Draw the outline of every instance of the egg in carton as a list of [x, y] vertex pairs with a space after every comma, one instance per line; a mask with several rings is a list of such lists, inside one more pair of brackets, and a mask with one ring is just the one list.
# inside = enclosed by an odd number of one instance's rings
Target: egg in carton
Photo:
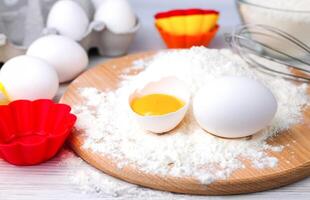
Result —
[[[0, 62], [4, 62], [13, 57], [24, 54], [31, 43], [41, 36], [49, 34], [61, 34], [56, 28], [50, 27], [46, 27], [49, 13], [54, 4], [57, 3], [57, 0], [5, 0], [0, 2]], [[129, 47], [133, 40], [135, 34], [139, 28], [140, 24], [138, 19], [135, 15], [135, 25], [125, 32], [120, 32], [113, 30], [106, 23], [94, 19], [95, 13], [95, 8], [91, 1], [87, 0], [71, 0], [79, 4], [86, 14], [88, 22], [86, 29], [81, 38], [76, 39], [87, 52], [91, 48], [97, 48], [101, 56], [117, 56], [126, 54]], [[57, 13], [62, 20], [67, 18], [67, 13]], [[72, 1], [70, 0], [59, 0], [62, 1]], [[117, 13], [122, 13], [121, 11]]]

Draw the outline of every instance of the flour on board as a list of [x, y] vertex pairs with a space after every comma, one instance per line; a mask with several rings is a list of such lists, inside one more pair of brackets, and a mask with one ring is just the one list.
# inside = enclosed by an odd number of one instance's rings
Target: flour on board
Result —
[[[258, 71], [244, 63], [240, 58], [229, 50], [214, 50], [201, 47], [195, 47], [188, 50], [178, 50], [160, 53], [147, 60], [141, 60], [133, 64], [133, 70], [144, 69], [140, 74], [130, 76], [126, 74], [122, 75], [123, 80], [121, 81], [118, 89], [113, 91], [99, 91], [94, 88], [81, 88], [80, 93], [85, 101], [83, 105], [75, 106], [72, 111], [78, 116], [76, 128], [82, 131], [86, 138], [83, 148], [102, 154], [118, 161], [119, 169], [128, 164], [138, 167], [138, 169], [147, 173], [179, 177], [190, 176], [205, 184], [228, 178], [235, 171], [246, 166], [242, 163], [243, 159], [249, 160], [252, 166], [260, 169], [264, 168], [275, 167], [278, 161], [276, 157], [268, 155], [267, 151], [280, 152], [285, 146], [273, 146], [267, 143], [267, 139], [303, 120], [302, 111], [309, 101], [306, 91], [307, 84], [296, 85], [279, 77], [271, 76]], [[278, 102], [278, 111], [270, 126], [251, 138], [237, 139], [231, 140], [218, 138], [207, 133], [199, 127], [194, 119], [191, 109], [179, 127], [168, 134], [161, 136], [143, 131], [130, 114], [127, 100], [130, 93], [150, 81], [171, 75], [175, 76], [189, 84], [192, 95], [209, 80], [225, 75], [246, 76], [260, 81], [268, 87], [274, 94]]]

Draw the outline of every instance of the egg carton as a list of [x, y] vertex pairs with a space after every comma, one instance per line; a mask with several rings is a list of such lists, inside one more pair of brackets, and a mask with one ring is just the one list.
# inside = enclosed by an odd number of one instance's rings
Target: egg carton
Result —
[[[38, 38], [44, 35], [53, 34], [59, 34], [55, 29], [45, 28], [45, 23], [50, 9], [57, 0], [4, 0], [0, 2], [0, 62], [4, 62], [13, 57], [24, 54], [31, 43]], [[92, 48], [97, 48], [100, 55], [103, 56], [118, 56], [126, 54], [140, 25], [138, 18], [136, 24], [130, 31], [121, 34], [112, 32], [106, 27], [104, 23], [96, 21], [92, 21], [90, 23], [87, 31], [84, 37], [79, 42], [83, 48], [87, 51]], [[94, 14], [94, 7], [91, 1], [87, 0], [72, 0], [77, 2], [85, 11], [91, 21]]]

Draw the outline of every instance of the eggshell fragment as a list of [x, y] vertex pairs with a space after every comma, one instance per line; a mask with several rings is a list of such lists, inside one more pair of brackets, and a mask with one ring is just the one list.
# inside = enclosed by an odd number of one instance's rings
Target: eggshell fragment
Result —
[[95, 21], [99, 21], [104, 23], [109, 30], [115, 33], [126, 33], [130, 31], [136, 24], [136, 17], [127, 0], [106, 0], [102, 3], [101, 3], [95, 14], [95, 18], [94, 16]]
[[6, 62], [1, 69], [0, 74], [0, 81], [4, 87], [7, 94], [10, 100], [26, 99], [30, 100], [41, 99], [52, 99], [55, 95], [58, 89], [59, 85], [57, 74], [53, 67], [44, 61], [40, 59], [29, 56], [19, 56], [14, 58], [13, 58]]
[[222, 137], [231, 138], [236, 138], [248, 136], [257, 133], [268, 125], [273, 118], [277, 110], [277, 101], [269, 89], [258, 81], [246, 77], [242, 77], [226, 76], [228, 77], [223, 77], [210, 82], [198, 92], [193, 101], [193, 113], [199, 125], [208, 132]]
[[85, 12], [78, 3], [75, 2], [70, 0], [62, 0], [57, 2], [56, 2], [51, 9], [48, 15], [47, 22], [47, 27], [56, 29], [60, 34], [71, 38], [78, 41], [82, 39], [85, 35], [89, 24], [89, 20], [86, 13]]
[[79, 74], [87, 67], [88, 63], [88, 57], [86, 52], [78, 43], [71, 39], [67, 37], [58, 35], [49, 35], [40, 38], [33, 42], [28, 49], [26, 54], [32, 56], [42, 59], [46, 61], [55, 68], [59, 77], [59, 82], [65, 82], [73, 79]]
[[[189, 106], [190, 96], [190, 92], [186, 84], [182, 81], [174, 77], [165, 77], [157, 81], [151, 82], [147, 84], [141, 89], [136, 90], [130, 95], [128, 104], [129, 102], [130, 109], [133, 115], [142, 128], [149, 131], [156, 133], [164, 133], [169, 131], [173, 129], [181, 122], [185, 115], [187, 111]], [[130, 105], [133, 99], [141, 97], [146, 95], [153, 94], [167, 94], [178, 98], [186, 104], [182, 108], [174, 112], [163, 115], [155, 116], [143, 116], [138, 114], [133, 111]]]

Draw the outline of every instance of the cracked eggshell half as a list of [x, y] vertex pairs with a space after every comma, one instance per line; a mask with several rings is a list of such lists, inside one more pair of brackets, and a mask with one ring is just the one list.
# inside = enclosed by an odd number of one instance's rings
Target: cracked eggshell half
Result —
[[[140, 89], [135, 90], [129, 97], [128, 103], [133, 116], [135, 117], [137, 121], [143, 129], [154, 133], [158, 133], [158, 134], [167, 132], [175, 128], [183, 119], [188, 109], [190, 100], [190, 93], [189, 89], [186, 84], [182, 81], [175, 77], [169, 77], [164, 77], [157, 81], [150, 82]], [[153, 116], [143, 116], [138, 114], [132, 109], [131, 104], [134, 99], [151, 94], [164, 94], [176, 97], [184, 102], [184, 106], [177, 110], [177, 111], [166, 114]]]

